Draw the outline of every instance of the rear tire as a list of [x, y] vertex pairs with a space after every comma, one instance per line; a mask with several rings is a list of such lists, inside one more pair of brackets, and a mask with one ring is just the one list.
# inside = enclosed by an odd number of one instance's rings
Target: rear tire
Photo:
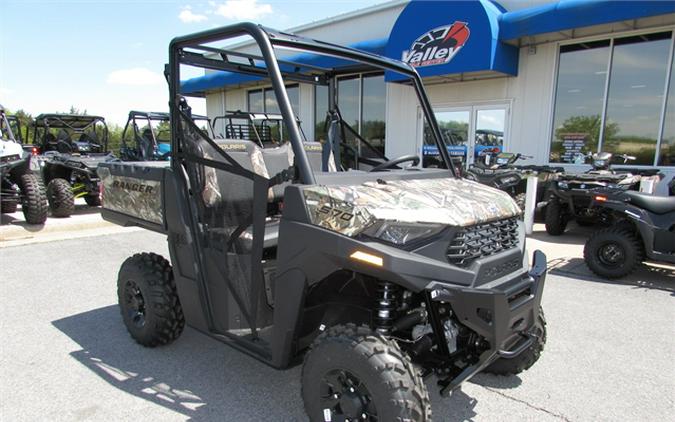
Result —
[[48, 212], [48, 203], [44, 185], [42, 181], [37, 175], [29, 173], [21, 176], [21, 187], [23, 200], [22, 203], [22, 212], [27, 223], [32, 224], [44, 224], [47, 218]]
[[318, 337], [305, 357], [302, 373], [302, 395], [306, 411], [311, 421], [342, 420], [371, 420], [370, 416], [377, 416], [378, 421], [431, 421], [431, 405], [427, 389], [420, 375], [415, 369], [408, 357], [401, 351], [395, 341], [386, 338], [366, 327], [349, 324], [332, 327]]
[[53, 217], [63, 218], [68, 217], [74, 212], [74, 196], [70, 185], [67, 180], [60, 178], [55, 178], [48, 183], [47, 190], [47, 198]]
[[545, 223], [545, 227], [548, 234], [555, 236], [562, 235], [566, 228], [568, 221], [567, 211], [565, 206], [556, 198], [551, 198], [546, 206]]
[[84, 198], [87, 205], [92, 207], [96, 207], [101, 205], [101, 202], [99, 194], [89, 194], [84, 197]]
[[584, 259], [587, 265], [592, 272], [602, 277], [609, 279], [619, 278], [627, 275], [634, 271], [643, 260], [644, 254], [642, 242], [630, 229], [624, 226], [616, 226], [599, 230], [593, 233], [586, 243], [584, 249]]
[[118, 276], [118, 300], [123, 321], [132, 338], [140, 344], [146, 347], [154, 347], [168, 344], [176, 340], [184, 329], [185, 321], [183, 312], [177, 292], [172, 270], [170, 263], [162, 256], [152, 253], [142, 253], [133, 255], [122, 264]]
[[538, 361], [544, 349], [547, 339], [546, 322], [543, 310], [540, 306], [536, 324], [536, 333], [537, 337], [530, 347], [514, 358], [510, 359], [501, 358], [496, 361], [487, 367], [483, 372], [499, 375], [516, 375], [530, 368]]

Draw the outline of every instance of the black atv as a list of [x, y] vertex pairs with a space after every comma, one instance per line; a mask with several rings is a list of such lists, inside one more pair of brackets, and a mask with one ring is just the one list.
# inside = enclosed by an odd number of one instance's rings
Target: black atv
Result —
[[30, 224], [43, 224], [47, 217], [47, 200], [44, 186], [39, 176], [31, 171], [32, 154], [24, 150], [21, 143], [16, 140], [10, 121], [5, 114], [4, 109], [0, 104], [0, 210], [3, 214], [16, 212], [19, 203], [21, 203], [25, 221]]
[[[551, 235], [563, 235], [569, 221], [576, 220], [579, 225], [588, 226], [598, 224], [599, 218], [596, 209], [590, 206], [595, 190], [599, 188], [615, 187], [620, 189], [638, 191], [643, 178], [659, 178], [659, 169], [618, 169], [612, 168], [611, 163], [614, 157], [611, 153], [602, 152], [586, 155], [580, 155], [581, 159], [592, 158], [592, 169], [586, 172], [578, 174], [566, 173], [558, 175], [556, 179], [549, 184], [549, 199], [546, 206], [545, 219], [546, 232]], [[615, 157], [622, 158], [624, 163], [635, 159], [635, 157], [623, 154]]]
[[[391, 159], [365, 171], [325, 162], [338, 158], [322, 150], [338, 145], [303, 140], [285, 85], [295, 80], [335, 88], [336, 74], [357, 69], [387, 71], [405, 79], [416, 93], [437, 145], [443, 142], [421, 79], [413, 67], [399, 61], [246, 23], [242, 23], [173, 39], [170, 46], [168, 72], [173, 159], [169, 162], [102, 163], [99, 167], [103, 188], [103, 218], [121, 225], [136, 225], [167, 235], [171, 261], [151, 252], [128, 257], [120, 269], [117, 287], [121, 315], [132, 338], [148, 348], [167, 344], [179, 337], [186, 323], [274, 367], [283, 369], [303, 361], [302, 394], [311, 421], [431, 421], [431, 405], [423, 376], [436, 374], [442, 393], [447, 394], [481, 371], [503, 374], [520, 373], [537, 362], [547, 338], [541, 306], [547, 258], [537, 250], [532, 268], [527, 261], [523, 223], [517, 220], [520, 209], [506, 193], [456, 176], [447, 150], [440, 148], [446, 169], [397, 168], [401, 164], [420, 160], [417, 156]], [[260, 145], [245, 139], [213, 138], [194, 124], [187, 101], [180, 96], [182, 64], [267, 78], [275, 91], [289, 140], [278, 145]], [[304, 57], [321, 57], [321, 67], [278, 59], [276, 48], [290, 48]], [[261, 53], [215, 49], [245, 35]]]
[[96, 170], [99, 163], [118, 159], [107, 151], [108, 131], [104, 117], [96, 116], [63, 114], [41, 114], [35, 118], [33, 129], [33, 144], [38, 146], [42, 155], [42, 173], [44, 182], [47, 186], [47, 197], [53, 217], [69, 217], [74, 210], [74, 199], [83, 197], [89, 206], [100, 206], [99, 187], [99, 179]]
[[518, 153], [502, 152], [488, 148], [480, 151], [478, 155], [481, 160], [473, 164], [465, 171], [464, 176], [468, 179], [505, 191], [513, 197], [521, 210], [525, 210], [525, 199], [528, 176], [538, 176], [538, 185], [536, 203], [540, 203], [549, 196], [547, 190], [550, 182], [556, 175], [565, 171], [560, 167], [554, 167], [539, 165], [525, 165], [521, 166], [514, 164], [519, 160], [533, 157]]
[[[162, 161], [170, 159], [171, 151], [171, 138], [169, 113], [163, 112], [154, 112], [130, 111], [127, 122], [124, 128], [122, 135], [120, 151], [120, 159], [124, 161]], [[193, 115], [193, 119], [197, 122], [204, 122], [201, 124], [210, 130], [210, 120], [205, 116]]]
[[593, 196], [591, 206], [601, 218], [606, 227], [594, 232], [587, 241], [584, 248], [584, 259], [589, 268], [599, 276], [610, 279], [622, 277], [630, 273], [645, 259], [675, 264], [675, 197], [664, 197], [617, 189], [597, 190]]

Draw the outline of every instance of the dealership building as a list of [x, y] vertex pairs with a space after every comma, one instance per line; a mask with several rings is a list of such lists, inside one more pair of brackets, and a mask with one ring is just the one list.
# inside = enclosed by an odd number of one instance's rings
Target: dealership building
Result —
[[[449, 151], [469, 165], [483, 148], [491, 147], [532, 156], [525, 163], [561, 165], [568, 171], [581, 171], [590, 167], [580, 161], [581, 153], [603, 151], [634, 156], [636, 160], [620, 167], [658, 168], [667, 176], [656, 191], [664, 194], [667, 182], [675, 175], [675, 85], [674, 81], [675, 1], [583, 1], [579, 0], [545, 1], [391, 1], [389, 2], [291, 29], [293, 33], [381, 54], [411, 63], [422, 76], [437, 119], [444, 134], [455, 142]], [[427, 155], [437, 153], [426, 135], [421, 111], [410, 85], [397, 83], [395, 74], [367, 73], [347, 69], [336, 77], [335, 94], [343, 118], [357, 132], [391, 159], [408, 154]], [[211, 118], [236, 110], [275, 113], [279, 111], [269, 82], [224, 72], [211, 72], [183, 83], [183, 93], [206, 97], [207, 113]], [[286, 90], [308, 140], [325, 139], [328, 86], [289, 82]], [[252, 46], [244, 43], [232, 47], [245, 52]], [[306, 55], [307, 64], [312, 64], [312, 55]]]

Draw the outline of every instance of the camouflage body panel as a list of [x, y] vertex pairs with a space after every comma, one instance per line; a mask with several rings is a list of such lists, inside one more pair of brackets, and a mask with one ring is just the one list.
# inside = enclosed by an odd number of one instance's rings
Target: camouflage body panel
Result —
[[505, 192], [474, 182], [463, 179], [445, 178], [437, 179], [397, 180], [384, 183], [370, 182], [355, 186], [311, 186], [303, 189], [304, 197], [311, 223], [349, 236], [355, 235], [379, 220], [413, 223], [433, 223], [463, 227], [516, 216], [521, 212], [513, 199]]
[[157, 224], [163, 224], [164, 220], [162, 198], [162, 188], [160, 180], [149, 180], [145, 178], [140, 178], [112, 175], [110, 169], [106, 167], [99, 167], [98, 171], [103, 189], [103, 208], [128, 215]]

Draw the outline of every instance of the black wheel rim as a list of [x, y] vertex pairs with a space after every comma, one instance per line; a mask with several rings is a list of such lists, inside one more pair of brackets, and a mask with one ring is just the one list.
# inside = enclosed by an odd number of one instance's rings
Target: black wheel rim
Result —
[[598, 258], [602, 264], [611, 267], [618, 267], [624, 262], [625, 258], [625, 251], [623, 247], [619, 244], [615, 242], [607, 242], [600, 247], [598, 251]]
[[130, 280], [125, 285], [124, 296], [126, 311], [130, 321], [137, 327], [142, 327], [145, 325], [146, 317], [146, 311], [145, 302], [141, 291], [137, 284], [134, 281]]
[[347, 370], [331, 370], [321, 379], [321, 408], [323, 412], [324, 420], [330, 420], [333, 422], [379, 421], [377, 411], [373, 402], [371, 395], [366, 386], [360, 379]]

